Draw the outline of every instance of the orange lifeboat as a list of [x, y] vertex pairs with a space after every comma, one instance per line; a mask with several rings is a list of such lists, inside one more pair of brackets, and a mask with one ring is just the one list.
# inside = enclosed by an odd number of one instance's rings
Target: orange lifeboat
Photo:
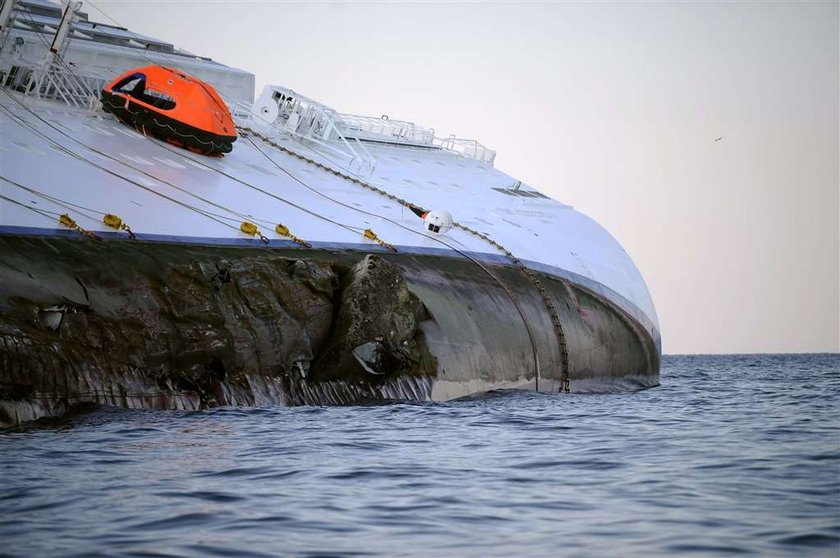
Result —
[[173, 69], [151, 65], [131, 70], [119, 76], [102, 90], [102, 101], [105, 110], [114, 114], [119, 120], [140, 130], [192, 151], [208, 155], [219, 155], [230, 152], [237, 137], [235, 126], [227, 106], [212, 86], [196, 78]]

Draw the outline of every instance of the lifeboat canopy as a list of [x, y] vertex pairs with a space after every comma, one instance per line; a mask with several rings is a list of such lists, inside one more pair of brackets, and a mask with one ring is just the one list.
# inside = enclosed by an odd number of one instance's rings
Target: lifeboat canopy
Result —
[[236, 128], [227, 106], [213, 87], [205, 82], [174, 69], [155, 65], [151, 65], [128, 71], [115, 79], [102, 90], [102, 102], [105, 110], [112, 113], [121, 121], [143, 132], [198, 153], [217, 156], [230, 152], [237, 137]]

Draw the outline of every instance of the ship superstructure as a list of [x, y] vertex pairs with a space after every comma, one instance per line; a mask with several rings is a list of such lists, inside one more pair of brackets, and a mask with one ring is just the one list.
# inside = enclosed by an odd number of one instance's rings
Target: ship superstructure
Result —
[[[591, 219], [493, 167], [495, 153], [476, 141], [441, 135], [408, 121], [344, 114], [283, 86], [268, 86], [253, 103], [253, 75], [177, 50], [171, 45], [113, 26], [90, 22], [77, 5], [62, 7], [42, 0], [16, 1], [0, 33], [0, 179], [0, 235], [7, 239], [32, 238], [157, 245], [268, 251], [374, 254], [403, 266], [448, 259], [490, 281], [510, 300], [509, 309], [500, 311], [532, 346], [534, 369], [559, 368], [549, 375], [560, 383], [543, 382], [546, 389], [575, 383], [576, 360], [583, 379], [628, 376], [649, 378], [641, 384], [655, 386], [659, 355], [659, 332], [654, 307], [644, 282], [631, 259], [606, 230]], [[216, 158], [188, 152], [125, 126], [100, 108], [99, 90], [121, 72], [151, 63], [180, 68], [213, 84], [229, 105], [240, 134], [231, 153]], [[595, 369], [575, 350], [586, 345], [609, 347], [609, 320], [590, 320], [570, 285], [614, 311], [638, 339], [643, 363], [629, 373]], [[436, 393], [433, 379], [427, 397], [446, 398], [494, 387], [539, 384], [528, 373], [494, 382], [492, 373]], [[465, 366], [463, 352], [431, 344], [439, 384], [445, 366]], [[419, 216], [434, 211], [452, 214], [453, 226], [436, 232]], [[432, 312], [441, 331], [423, 334], [441, 345], [448, 339], [441, 307]], [[66, 38], [51, 58], [50, 49], [67, 18]], [[499, 268], [518, 274], [522, 284], [506, 285]], [[570, 311], [591, 331], [576, 332], [577, 325], [563, 322]], [[429, 307], [424, 290], [409, 279], [410, 289]], [[117, 216], [124, 227], [117, 229], [103, 221], [103, 215]], [[522, 302], [521, 290], [533, 292], [535, 303]], [[553, 345], [538, 350], [535, 342]]]

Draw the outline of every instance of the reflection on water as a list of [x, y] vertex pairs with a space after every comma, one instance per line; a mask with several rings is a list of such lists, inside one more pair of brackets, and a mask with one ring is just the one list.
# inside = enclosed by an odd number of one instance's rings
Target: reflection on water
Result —
[[204, 412], [140, 412], [105, 409], [60, 423], [0, 432], [0, 552], [16, 556], [162, 555], [179, 556], [634, 556], [840, 555], [840, 355], [665, 357], [661, 388], [632, 394], [575, 395], [504, 392], [443, 404], [321, 408], [221, 409]]

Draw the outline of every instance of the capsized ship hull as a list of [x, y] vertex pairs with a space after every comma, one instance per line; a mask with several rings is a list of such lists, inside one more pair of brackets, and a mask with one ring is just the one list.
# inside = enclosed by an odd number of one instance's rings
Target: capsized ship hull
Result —
[[[97, 403], [139, 408], [199, 408], [216, 405], [337, 404], [380, 399], [445, 400], [491, 389], [516, 388], [575, 392], [646, 388], [658, 384], [660, 348], [656, 313], [640, 273], [621, 246], [598, 223], [492, 167], [493, 154], [476, 143], [468, 153], [450, 138], [441, 141], [414, 125], [341, 115], [281, 87], [268, 88], [251, 112], [236, 111], [240, 135], [233, 152], [221, 158], [203, 157], [136, 132], [105, 112], [6, 87], [0, 92], [0, 422], [11, 423], [64, 413], [79, 405]], [[428, 231], [411, 207], [451, 212], [457, 225], [443, 234]], [[105, 222], [118, 215], [117, 229]]]
[[[61, 414], [91, 403], [137, 408], [197, 409], [220, 405], [344, 404], [383, 399], [408, 400], [444, 400], [494, 389], [517, 388], [556, 392], [562, 388], [561, 358], [543, 302], [517, 268], [495, 266], [494, 271], [516, 295], [535, 337], [532, 344], [505, 291], [468, 260], [439, 256], [335, 250], [270, 249], [109, 240], [102, 242], [47, 236], [4, 235], [0, 237], [0, 299], [2, 303], [0, 367], [3, 381], [2, 422], [12, 423]], [[568, 342], [573, 392], [643, 389], [657, 384], [658, 350], [634, 319], [597, 293], [566, 280], [545, 276], [544, 284], [560, 310]], [[352, 355], [353, 348], [372, 342], [380, 346], [385, 362], [363, 368]]]

